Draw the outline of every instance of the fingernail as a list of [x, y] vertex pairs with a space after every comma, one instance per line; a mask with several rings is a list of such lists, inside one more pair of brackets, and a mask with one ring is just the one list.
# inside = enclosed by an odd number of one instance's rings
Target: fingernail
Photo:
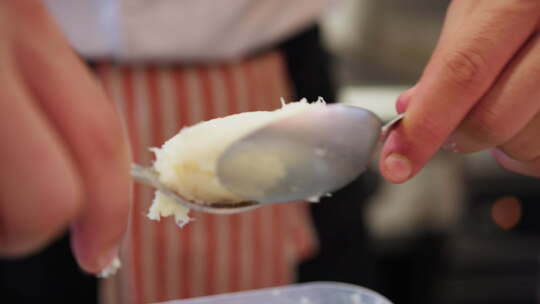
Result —
[[394, 182], [404, 182], [409, 178], [412, 173], [412, 166], [410, 161], [404, 156], [400, 154], [393, 153], [386, 158], [384, 162], [386, 170], [386, 174], [389, 179]]

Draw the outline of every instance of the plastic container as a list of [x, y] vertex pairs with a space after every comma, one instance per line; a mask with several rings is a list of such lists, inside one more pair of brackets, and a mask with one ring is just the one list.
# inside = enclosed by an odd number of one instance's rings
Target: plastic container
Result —
[[368, 289], [349, 284], [328, 282], [317, 282], [315, 283], [309, 283], [257, 290], [242, 292], [225, 294], [191, 299], [162, 302], [162, 304], [266, 304], [391, 304], [391, 302], [377, 293]]

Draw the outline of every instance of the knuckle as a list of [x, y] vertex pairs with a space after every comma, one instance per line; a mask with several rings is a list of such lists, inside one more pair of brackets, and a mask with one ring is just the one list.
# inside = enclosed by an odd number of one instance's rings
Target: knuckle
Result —
[[[528, 176], [540, 178], [540, 156], [530, 161], [518, 161], [520, 160], [509, 161], [505, 159], [495, 158], [501, 167], [509, 171]], [[509, 155], [506, 156], [510, 157]]]
[[534, 18], [534, 16], [538, 16], [540, 12], [540, 1], [536, 0], [512, 0], [508, 1], [500, 2], [500, 5], [496, 5], [492, 13], [493, 17], [498, 17], [498, 21], [502, 21], [509, 20], [513, 18]]
[[444, 61], [445, 65], [445, 72], [442, 74], [446, 76], [446, 80], [462, 89], [469, 91], [477, 89], [484, 76], [487, 65], [483, 55], [478, 52], [471, 50], [465, 51], [456, 51], [448, 55], [447, 56]]
[[516, 5], [525, 9], [529, 9], [534, 8], [539, 9], [540, 7], [540, 2], [537, 0], [513, 0], [513, 4]]
[[88, 150], [86, 152], [94, 163], [92, 164], [100, 167], [110, 164], [126, 157], [126, 150], [124, 146], [125, 140], [119, 124], [112, 123], [115, 121], [107, 120], [109, 121], [103, 121], [96, 123], [87, 123], [87, 124], [82, 133], [86, 137], [88, 141], [86, 146]]
[[501, 150], [507, 154], [507, 155], [513, 159], [518, 161], [529, 162], [537, 160], [540, 156], [540, 152], [538, 151], [531, 151], [529, 150], [525, 147], [519, 147], [516, 146], [512, 147], [502, 147]]
[[414, 124], [412, 128], [411, 132], [419, 143], [427, 143], [431, 145], [434, 144], [441, 144], [444, 139], [445, 135], [444, 130], [440, 126], [440, 122], [430, 117], [425, 117], [421, 123]]
[[501, 121], [501, 113], [489, 107], [483, 107], [482, 109], [478, 108], [467, 120], [465, 124], [465, 132], [481, 146], [485, 148], [494, 147], [504, 143], [508, 140], [511, 135], [511, 130]]
[[518, 161], [527, 162], [532, 162], [536, 161], [540, 159], [540, 150], [535, 147], [530, 147], [530, 142], [526, 141], [522, 141], [516, 140], [504, 145], [499, 148], [511, 158]]
[[42, 50], [57, 45], [67, 44], [53, 17], [49, 13], [48, 11], [40, 1], [33, 0], [9, 1], [19, 3], [8, 10], [9, 19], [7, 20], [9, 28], [8, 31], [12, 33], [17, 47], [30, 46]]
[[13, 9], [17, 16], [14, 16], [14, 18], [20, 18], [26, 22], [22, 23], [27, 25], [35, 30], [42, 29], [44, 25], [47, 25], [51, 22], [50, 17], [47, 11], [44, 7], [41, 1], [31, 0], [19, 0], [17, 1], [8, 1], [13, 3]]

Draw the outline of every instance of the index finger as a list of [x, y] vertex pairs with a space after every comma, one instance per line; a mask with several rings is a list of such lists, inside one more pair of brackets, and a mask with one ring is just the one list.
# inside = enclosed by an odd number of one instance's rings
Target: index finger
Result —
[[37, 28], [20, 28], [21, 36], [29, 35], [27, 31], [34, 33], [33, 38], [19, 41], [17, 52], [17, 63], [22, 71], [28, 86], [39, 102], [39, 106], [47, 116], [67, 147], [81, 175], [84, 189], [84, 200], [80, 215], [73, 221], [72, 246], [80, 266], [88, 272], [99, 272], [110, 263], [117, 253], [118, 245], [124, 234], [128, 222], [130, 191], [129, 160], [127, 143], [123, 133], [120, 121], [112, 103], [106, 97], [104, 92], [63, 38], [53, 21], [44, 15]]
[[533, 32], [538, 22], [539, 1], [518, 1], [498, 0], [480, 1], [476, 6], [472, 6], [466, 19], [452, 12], [469, 3], [465, 0], [453, 2], [449, 9], [449, 18], [460, 18], [459, 24], [449, 21], [445, 27], [451, 24], [453, 29], [443, 31], [443, 35], [411, 98], [405, 117], [402, 122], [389, 136], [382, 150], [380, 162], [381, 172], [386, 179], [395, 183], [404, 182], [415, 175], [435, 153], [476, 103], [492, 85], [507, 63]]

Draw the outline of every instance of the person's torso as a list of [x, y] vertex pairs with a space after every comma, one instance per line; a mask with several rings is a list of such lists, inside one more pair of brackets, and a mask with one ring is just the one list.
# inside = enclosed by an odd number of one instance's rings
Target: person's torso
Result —
[[[315, 253], [317, 242], [306, 204], [277, 204], [234, 215], [214, 215], [191, 211], [190, 216], [196, 219], [183, 228], [177, 227], [173, 219], [167, 218], [155, 223], [145, 217], [152, 199], [153, 189], [135, 183], [129, 228], [120, 256], [124, 265], [116, 276], [104, 281], [101, 287], [102, 303], [147, 303], [289, 284], [294, 281], [297, 263]], [[164, 65], [96, 62], [96, 76], [114, 102], [125, 124], [131, 146], [133, 162], [149, 167], [153, 160], [149, 147], [157, 147], [184, 127], [205, 120], [241, 112], [260, 110], [273, 110], [280, 107], [280, 96], [288, 100], [291, 94], [282, 52], [272, 51], [233, 63], [210, 65]]]
[[229, 0], [225, 1], [205, 0], [42, 0], [58, 22], [77, 51], [87, 58], [108, 58], [131, 61], [136, 60], [201, 61], [234, 59], [270, 45], [291, 35], [312, 23], [319, 17], [331, 0]]

